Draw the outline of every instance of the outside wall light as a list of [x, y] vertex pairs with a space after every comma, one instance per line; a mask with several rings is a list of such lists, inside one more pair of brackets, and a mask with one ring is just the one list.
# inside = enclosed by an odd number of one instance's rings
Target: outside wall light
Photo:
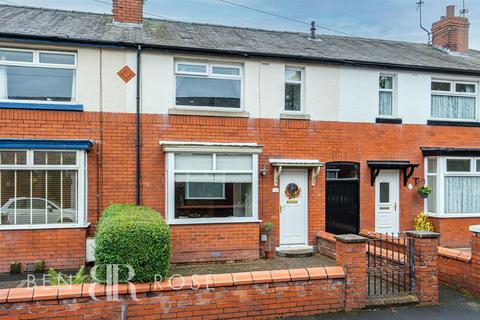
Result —
[[260, 170], [260, 174], [263, 176], [265, 176], [268, 171], [265, 165], [264, 164]]

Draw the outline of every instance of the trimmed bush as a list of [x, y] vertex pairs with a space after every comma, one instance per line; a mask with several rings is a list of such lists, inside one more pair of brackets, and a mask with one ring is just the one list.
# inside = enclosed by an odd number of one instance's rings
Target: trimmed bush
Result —
[[119, 281], [124, 282], [128, 280], [128, 265], [134, 269], [135, 277], [129, 281], [140, 282], [154, 281], [159, 276], [165, 278], [168, 273], [170, 263], [171, 251], [170, 228], [159, 213], [149, 208], [131, 205], [112, 205], [104, 211], [97, 227], [95, 238], [96, 279], [101, 282], [106, 282], [107, 276], [107, 265], [118, 265], [119, 271]]

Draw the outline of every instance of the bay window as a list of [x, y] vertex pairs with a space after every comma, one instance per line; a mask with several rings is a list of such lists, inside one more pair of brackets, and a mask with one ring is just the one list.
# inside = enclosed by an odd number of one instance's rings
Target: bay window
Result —
[[25, 50], [0, 48], [0, 100], [9, 101], [23, 101], [74, 102], [76, 99], [76, 56], [74, 53], [64, 53], [34, 50]]
[[85, 176], [86, 156], [84, 151], [20, 150], [0, 150], [0, 229], [17, 226], [29, 227], [47, 225], [75, 225], [84, 223], [85, 199]]
[[430, 186], [433, 190], [426, 202], [426, 209], [429, 214], [447, 217], [480, 216], [480, 159], [465, 157], [428, 157], [426, 160], [426, 184]]
[[167, 201], [167, 216], [170, 223], [214, 223], [254, 221], [258, 219], [257, 207], [258, 195], [258, 154], [252, 153], [238, 153], [232, 150], [224, 151], [218, 150], [214, 152], [204, 151], [178, 151], [166, 153], [167, 163], [166, 167]]
[[431, 117], [437, 119], [471, 120], [477, 120], [476, 112], [477, 114], [476, 108], [478, 96], [477, 89], [477, 83], [471, 82], [450, 81], [440, 80], [432, 80], [431, 85]]
[[222, 108], [230, 110], [240, 110], [242, 106], [242, 67], [239, 65], [231, 65], [211, 63], [204, 63], [184, 61], [176, 61], [175, 66], [176, 90], [176, 107], [211, 108]]

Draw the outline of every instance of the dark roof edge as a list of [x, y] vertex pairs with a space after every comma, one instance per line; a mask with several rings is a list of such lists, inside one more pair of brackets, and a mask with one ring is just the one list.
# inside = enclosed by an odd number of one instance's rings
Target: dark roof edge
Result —
[[476, 71], [451, 68], [432, 67], [384, 63], [342, 59], [307, 57], [299, 55], [291, 55], [267, 53], [259, 53], [243, 51], [239, 51], [184, 47], [161, 45], [156, 45], [144, 43], [116, 42], [87, 39], [79, 39], [44, 36], [35, 36], [29, 35], [0, 33], [0, 41], [13, 41], [36, 42], [54, 44], [93, 46], [119, 48], [128, 48], [126, 47], [136, 48], [140, 45], [146, 49], [151, 49], [174, 52], [221, 55], [231, 55], [235, 56], [259, 58], [268, 58], [309, 62], [317, 63], [343, 65], [376, 68], [380, 67], [390, 69], [410, 70], [422, 72], [436, 72], [476, 76], [480, 76], [480, 70]]
[[424, 157], [433, 156], [480, 156], [480, 148], [450, 148], [430, 147], [420, 147]]

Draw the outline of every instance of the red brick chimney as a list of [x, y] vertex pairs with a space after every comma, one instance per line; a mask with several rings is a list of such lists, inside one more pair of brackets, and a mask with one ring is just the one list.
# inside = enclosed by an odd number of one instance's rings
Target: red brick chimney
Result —
[[113, 0], [113, 19], [115, 23], [125, 24], [140, 25], [143, 23], [143, 8], [144, 0]]
[[451, 5], [447, 7], [446, 16], [442, 16], [440, 20], [432, 24], [432, 44], [439, 47], [446, 48], [452, 51], [466, 53], [469, 49], [469, 30], [470, 24], [468, 19], [464, 17], [455, 16], [455, 5]]

